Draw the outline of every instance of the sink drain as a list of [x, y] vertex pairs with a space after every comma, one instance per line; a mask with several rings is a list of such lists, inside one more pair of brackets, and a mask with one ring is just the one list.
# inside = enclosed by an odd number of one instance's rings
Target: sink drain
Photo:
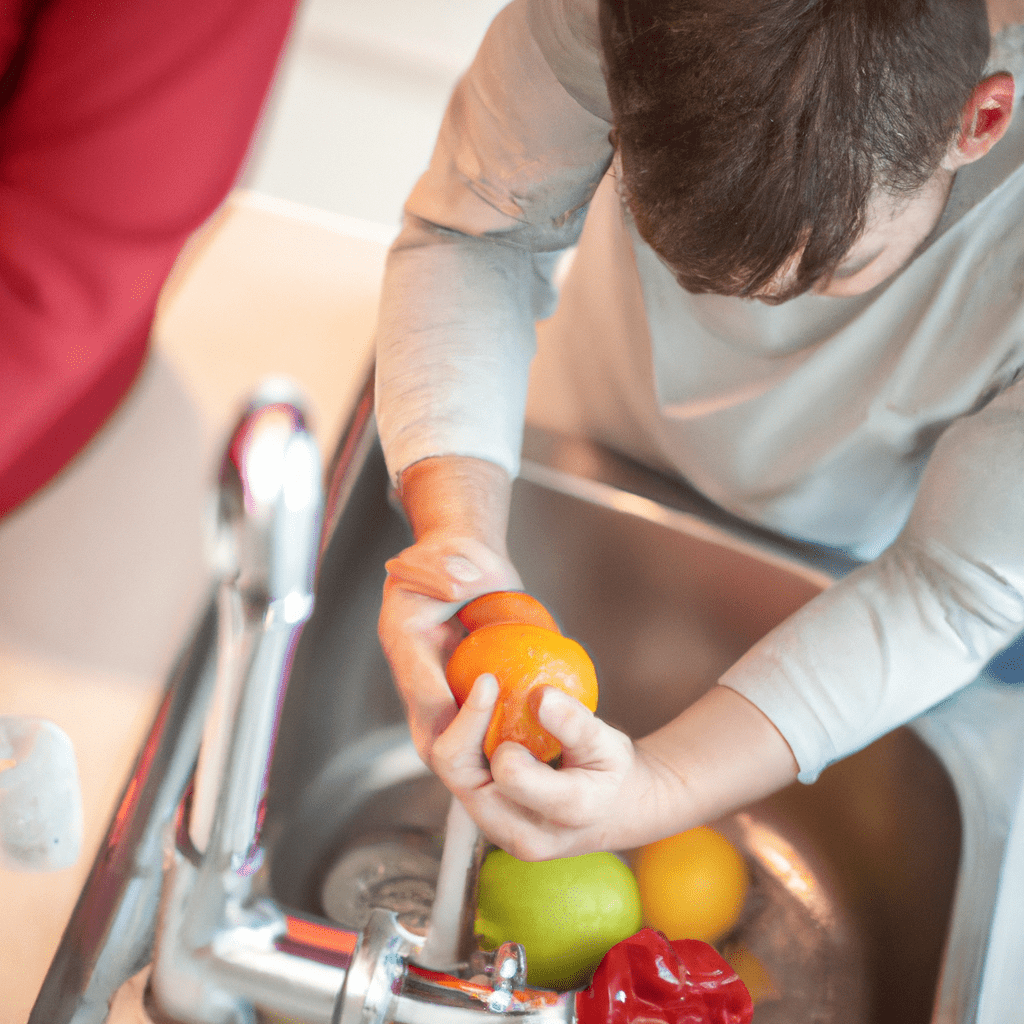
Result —
[[367, 923], [372, 909], [383, 908], [395, 912], [404, 928], [425, 935], [434, 898], [440, 857], [431, 850], [422, 848], [428, 844], [415, 835], [367, 843], [344, 851], [326, 874], [321, 894], [325, 914], [342, 927], [361, 931]]

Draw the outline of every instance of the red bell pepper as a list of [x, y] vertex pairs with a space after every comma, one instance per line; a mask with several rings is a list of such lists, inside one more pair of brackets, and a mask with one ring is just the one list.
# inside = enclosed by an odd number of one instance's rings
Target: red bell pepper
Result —
[[576, 995], [576, 1024], [748, 1024], [753, 1017], [753, 1004], [748, 991], [734, 970], [709, 944], [696, 940], [669, 940], [660, 932], [646, 928], [611, 948], [600, 964], [589, 987]]

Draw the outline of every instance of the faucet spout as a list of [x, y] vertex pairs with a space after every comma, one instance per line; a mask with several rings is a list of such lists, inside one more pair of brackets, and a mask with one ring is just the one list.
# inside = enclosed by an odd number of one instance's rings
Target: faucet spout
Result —
[[297, 399], [280, 382], [264, 386], [240, 419], [227, 446], [220, 473], [215, 526], [215, 563], [221, 580], [217, 683], [200, 753], [190, 824], [192, 843], [223, 867], [249, 874], [258, 867], [260, 826], [273, 743], [291, 659], [302, 626], [311, 613], [323, 499], [319, 453]]
[[[302, 628], [311, 613], [323, 506], [322, 473], [318, 449], [293, 388], [273, 381], [258, 392], [233, 431], [220, 469], [213, 548], [219, 582], [216, 680], [201, 743], [192, 796], [185, 809], [183, 825], [169, 837], [170, 859], [152, 978], [152, 989], [162, 1010], [172, 1016], [210, 1024], [251, 1019], [252, 995], [267, 988], [266, 977], [282, 965], [300, 990], [303, 986], [292, 968], [298, 960], [275, 944], [287, 930], [286, 917], [269, 901], [252, 900], [251, 881], [262, 860], [261, 829], [275, 737], [293, 655]], [[324, 985], [323, 970], [315, 971], [315, 987]], [[340, 984], [341, 972], [329, 976], [325, 984]]]

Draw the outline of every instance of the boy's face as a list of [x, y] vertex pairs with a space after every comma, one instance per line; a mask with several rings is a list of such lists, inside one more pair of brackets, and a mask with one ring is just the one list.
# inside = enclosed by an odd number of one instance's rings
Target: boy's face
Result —
[[[820, 281], [811, 289], [814, 294], [833, 297], [845, 297], [863, 294], [882, 283], [908, 263], [935, 228], [946, 204], [954, 176], [951, 171], [940, 168], [921, 188], [909, 196], [895, 197], [883, 192], [876, 193], [868, 205], [866, 228], [833, 273]], [[770, 304], [775, 303], [773, 296], [796, 269], [799, 252], [772, 282], [753, 297]]]

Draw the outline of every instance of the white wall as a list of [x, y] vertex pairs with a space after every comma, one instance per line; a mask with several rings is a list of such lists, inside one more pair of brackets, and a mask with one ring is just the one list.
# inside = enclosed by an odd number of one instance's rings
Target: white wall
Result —
[[420, 0], [305, 0], [244, 182], [248, 187], [282, 198], [384, 224], [397, 224], [404, 198], [427, 163], [448, 97], [460, 73], [469, 64], [487, 27], [506, 0], [454, 0], [445, 4]]

